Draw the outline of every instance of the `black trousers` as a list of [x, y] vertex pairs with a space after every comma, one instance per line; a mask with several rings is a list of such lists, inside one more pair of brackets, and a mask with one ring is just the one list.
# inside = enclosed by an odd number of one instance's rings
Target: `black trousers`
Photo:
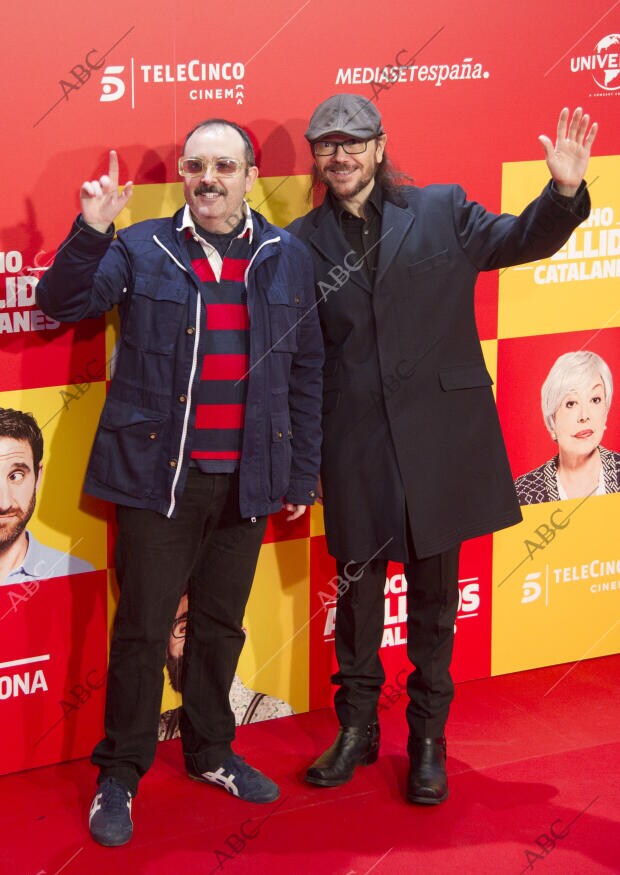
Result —
[[[443, 735], [454, 690], [450, 669], [454, 639], [454, 624], [458, 607], [458, 568], [460, 545], [450, 550], [422, 560], [415, 558], [404, 566], [407, 583], [407, 654], [415, 669], [409, 674], [407, 685], [408, 696], [407, 717], [410, 737], [439, 737]], [[374, 559], [368, 563], [337, 563], [339, 579], [339, 594], [336, 613], [335, 644], [339, 670], [332, 678], [332, 683], [340, 685], [335, 694], [335, 708], [341, 725], [363, 728], [377, 719], [377, 706], [385, 676], [379, 654], [384, 626], [384, 594], [387, 560]]]
[[238, 474], [205, 474], [190, 468], [185, 491], [179, 503], [177, 517], [171, 520], [155, 512], [119, 506], [116, 566], [120, 592], [109, 659], [104, 738], [95, 748], [91, 761], [100, 768], [99, 780], [114, 775], [136, 793], [139, 780], [151, 765], [155, 754], [163, 684], [163, 669], [172, 624], [182, 593], [189, 591], [189, 609], [183, 658], [181, 732], [186, 768], [198, 772], [216, 769], [230, 753], [236, 725], [229, 701], [229, 692], [244, 641], [242, 622], [266, 525], [266, 516], [254, 521], [240, 518]]

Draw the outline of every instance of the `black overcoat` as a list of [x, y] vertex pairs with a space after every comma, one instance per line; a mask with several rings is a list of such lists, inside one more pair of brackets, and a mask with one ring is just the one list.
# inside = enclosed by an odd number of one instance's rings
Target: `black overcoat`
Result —
[[459, 186], [400, 187], [397, 198], [384, 198], [378, 265], [372, 289], [340, 230], [330, 199], [288, 227], [308, 244], [314, 261], [319, 315], [325, 342], [322, 472], [328, 551], [341, 560], [365, 561], [387, 544], [381, 555], [403, 562], [408, 559], [405, 536], [407, 517], [418, 557], [422, 558], [444, 551], [462, 541], [518, 523], [521, 517], [494, 400], [491, 378], [485, 365], [474, 316], [474, 288], [478, 273], [548, 257], [561, 247], [589, 212], [589, 197], [583, 185], [575, 199], [560, 197], [550, 184], [519, 216], [493, 214], [468, 199]]

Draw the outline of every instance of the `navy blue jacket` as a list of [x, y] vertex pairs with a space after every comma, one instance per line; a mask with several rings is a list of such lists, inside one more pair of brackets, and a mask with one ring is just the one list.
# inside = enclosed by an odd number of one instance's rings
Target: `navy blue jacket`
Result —
[[[144, 221], [117, 233], [101, 234], [78, 220], [36, 289], [38, 306], [58, 321], [72, 322], [99, 316], [118, 304], [120, 319], [120, 340], [113, 364], [113, 377], [90, 457], [84, 489], [92, 495], [124, 505], [153, 510], [172, 517], [187, 478], [195, 416], [195, 400], [206, 344], [203, 302], [184, 241], [181, 210], [169, 218]], [[305, 246], [288, 233], [269, 224], [262, 216], [252, 211], [256, 250], [246, 273], [250, 327], [250, 361], [240, 474], [240, 513], [245, 518], [279, 511], [282, 501], [310, 505], [315, 501], [320, 457], [321, 430], [320, 418], [323, 345], [316, 311], [312, 263]]]

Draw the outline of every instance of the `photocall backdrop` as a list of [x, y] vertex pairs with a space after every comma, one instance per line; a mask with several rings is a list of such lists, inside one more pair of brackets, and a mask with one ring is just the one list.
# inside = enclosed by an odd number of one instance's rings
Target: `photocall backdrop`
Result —
[[[3, 8], [2, 72], [4, 113], [0, 142], [3, 176], [0, 233], [0, 405], [33, 412], [45, 437], [44, 474], [30, 530], [39, 541], [90, 562], [94, 571], [0, 588], [0, 704], [3, 732], [0, 773], [87, 755], [101, 733], [109, 627], [117, 598], [113, 570], [113, 509], [81, 493], [86, 462], [110, 375], [116, 332], [115, 317], [62, 326], [36, 309], [35, 286], [79, 211], [78, 186], [106, 171], [109, 147], [119, 150], [122, 182], [133, 178], [136, 191], [118, 226], [173, 212], [183, 201], [175, 163], [185, 133], [204, 117], [226, 117], [246, 127], [259, 146], [260, 177], [250, 196], [251, 205], [277, 224], [285, 224], [310, 207], [306, 198], [311, 160], [303, 134], [314, 106], [331, 94], [348, 90], [376, 101], [388, 133], [388, 154], [418, 184], [457, 182], [490, 210], [519, 211], [548, 181], [538, 133], [553, 137], [560, 107], [583, 105], [602, 125], [588, 177], [594, 211], [558, 255], [543, 262], [480, 276], [475, 309], [515, 477], [540, 465], [556, 453], [540, 413], [540, 385], [557, 356], [583, 348], [599, 353], [620, 381], [620, 6], [605, 0], [565, 3], [559, 16], [553, 4], [441, 0], [433, 4], [357, 1], [354, 14], [325, 0], [274, 0], [266, 7], [239, 0], [230, 16], [194, 0], [172, 5], [159, 0], [109, 1], [104, 11], [61, 0], [53, 10], [37, 1]], [[617, 603], [620, 586], [619, 494], [526, 506], [520, 526], [463, 545], [453, 676], [458, 681], [618, 652], [620, 641]], [[238, 670], [244, 685], [288, 702], [298, 712], [330, 704], [337, 571], [325, 548], [322, 510], [317, 508], [293, 525], [271, 518], [246, 618], [248, 638]], [[404, 708], [406, 580], [397, 565], [387, 570], [383, 651], [388, 681], [379, 706]], [[613, 402], [603, 443], [620, 451], [618, 401]], [[166, 685], [163, 709], [178, 705], [178, 696]]]

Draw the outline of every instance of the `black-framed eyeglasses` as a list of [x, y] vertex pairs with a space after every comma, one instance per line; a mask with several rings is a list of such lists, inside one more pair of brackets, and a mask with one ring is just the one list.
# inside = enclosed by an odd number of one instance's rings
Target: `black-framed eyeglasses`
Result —
[[236, 159], [224, 157], [213, 159], [206, 159], [196, 156], [180, 157], [178, 163], [178, 169], [179, 175], [186, 177], [200, 177], [204, 176], [210, 166], [214, 176], [221, 177], [234, 177], [245, 167], [245, 163]]
[[186, 611], [174, 620], [171, 629], [171, 636], [176, 639], [181, 639], [185, 638], [188, 613]]
[[325, 157], [334, 155], [337, 151], [338, 147], [342, 147], [343, 151], [348, 154], [360, 154], [366, 151], [368, 142], [377, 139], [376, 135], [366, 140], [361, 140], [351, 139], [343, 141], [319, 140], [312, 143], [312, 151], [315, 156]]

